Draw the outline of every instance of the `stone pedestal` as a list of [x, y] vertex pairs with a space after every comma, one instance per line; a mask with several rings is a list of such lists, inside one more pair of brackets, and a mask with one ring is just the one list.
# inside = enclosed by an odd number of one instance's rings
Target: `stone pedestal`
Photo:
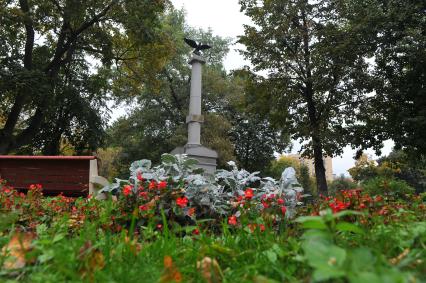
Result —
[[211, 175], [215, 173], [217, 164], [216, 162], [218, 155], [216, 151], [212, 150], [201, 145], [191, 145], [187, 144], [186, 146], [180, 147], [175, 148], [170, 154], [187, 154], [191, 158], [195, 159], [199, 162], [197, 167], [204, 169], [205, 173], [209, 174]]
[[170, 153], [175, 154], [186, 154], [191, 158], [193, 158], [199, 161], [199, 167], [205, 170], [206, 173], [211, 174], [215, 172], [217, 163], [216, 162], [218, 155], [216, 151], [207, 148], [201, 145], [200, 139], [201, 133], [201, 125], [204, 121], [204, 118], [201, 114], [201, 104], [202, 82], [202, 65], [205, 64], [205, 59], [198, 55], [194, 54], [189, 62], [192, 66], [191, 80], [190, 97], [189, 113], [186, 118], [186, 122], [188, 126], [188, 140], [186, 145], [175, 149]]

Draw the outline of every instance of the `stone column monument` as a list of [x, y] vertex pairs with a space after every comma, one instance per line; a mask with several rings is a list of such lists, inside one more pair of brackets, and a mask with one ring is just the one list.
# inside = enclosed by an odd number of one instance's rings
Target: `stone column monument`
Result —
[[191, 82], [190, 95], [189, 112], [186, 118], [186, 122], [188, 126], [188, 140], [186, 145], [182, 147], [178, 147], [171, 152], [173, 154], [186, 154], [191, 158], [198, 160], [198, 166], [203, 169], [208, 174], [212, 174], [215, 172], [217, 163], [216, 162], [218, 156], [217, 152], [201, 145], [200, 135], [201, 137], [201, 125], [204, 121], [204, 118], [201, 114], [202, 76], [202, 65], [206, 63], [199, 50], [210, 48], [208, 45], [197, 44], [193, 41], [188, 39], [184, 39], [190, 46], [196, 48], [189, 62], [192, 67]]

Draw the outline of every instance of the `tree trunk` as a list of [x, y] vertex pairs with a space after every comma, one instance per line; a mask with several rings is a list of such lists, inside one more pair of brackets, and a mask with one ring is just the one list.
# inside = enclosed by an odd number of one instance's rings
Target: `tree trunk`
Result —
[[317, 189], [318, 193], [325, 195], [329, 194], [328, 193], [328, 187], [326, 179], [325, 169], [324, 162], [322, 146], [322, 143], [319, 141], [314, 142], [315, 139], [318, 139], [313, 137], [314, 161], [315, 173], [317, 185]]
[[[305, 86], [303, 89], [303, 96], [307, 102], [308, 116], [312, 141], [312, 145], [314, 156], [314, 163], [317, 188], [318, 193], [326, 195], [328, 194], [328, 190], [325, 172], [325, 169], [323, 157], [323, 150], [320, 132], [320, 120], [314, 99], [314, 86], [312, 80], [311, 61], [310, 54], [311, 56], [309, 43], [310, 41], [309, 28], [306, 15], [306, 12], [303, 8], [301, 12], [302, 18], [303, 43], [304, 63], [306, 70], [306, 75]], [[309, 1], [305, 1], [306, 6]]]
[[[14, 141], [13, 131], [14, 131], [20, 115], [25, 104], [26, 99], [28, 95], [28, 89], [24, 88], [21, 88], [15, 99], [14, 103], [9, 114], [7, 116], [6, 122], [4, 128], [0, 130], [0, 154], [6, 154], [13, 149]], [[33, 27], [33, 23], [30, 14], [30, 8], [27, 0], [19, 0], [21, 10], [26, 16], [24, 22], [26, 33], [25, 50], [23, 62], [24, 64], [24, 68], [29, 71], [32, 69], [33, 54], [33, 50], [35, 37], [35, 33]]]

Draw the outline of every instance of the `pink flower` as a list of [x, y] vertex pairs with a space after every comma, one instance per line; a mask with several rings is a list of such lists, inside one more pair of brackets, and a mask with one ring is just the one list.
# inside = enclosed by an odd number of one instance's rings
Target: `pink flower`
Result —
[[284, 204], [284, 200], [282, 198], [278, 198], [280, 199], [277, 199], [277, 203], [280, 205], [283, 205]]
[[281, 206], [281, 211], [284, 216], [286, 214], [287, 208], [285, 206]]

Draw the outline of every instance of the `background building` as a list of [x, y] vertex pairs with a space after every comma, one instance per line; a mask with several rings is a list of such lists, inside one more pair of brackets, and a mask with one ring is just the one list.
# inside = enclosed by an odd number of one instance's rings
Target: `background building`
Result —
[[[308, 167], [310, 176], [315, 176], [315, 172], [314, 159], [301, 157], [301, 155], [299, 154], [289, 154], [284, 156], [288, 157], [293, 158], [298, 160], [303, 164]], [[333, 169], [332, 158], [330, 157], [324, 157], [324, 164], [326, 172], [325, 171], [326, 176], [326, 180], [330, 182], [334, 180]]]

